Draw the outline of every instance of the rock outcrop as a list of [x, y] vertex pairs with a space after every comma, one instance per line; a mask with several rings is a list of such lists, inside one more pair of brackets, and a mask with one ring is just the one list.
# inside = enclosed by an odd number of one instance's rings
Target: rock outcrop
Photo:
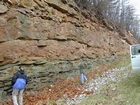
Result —
[[30, 2], [27, 0], [4, 0], [0, 2], [0, 58], [0, 96], [4, 96], [11, 93], [11, 78], [18, 69], [19, 64], [23, 66], [29, 77], [29, 82], [27, 86], [27, 90], [35, 90], [40, 89], [58, 80], [64, 79], [68, 76], [72, 76], [79, 75], [79, 71], [77, 65], [80, 61], [80, 58], [83, 57], [87, 58], [87, 60], [89, 67], [88, 69], [91, 70], [100, 64], [102, 64], [113, 61], [116, 57], [120, 55], [124, 55], [129, 53], [129, 45], [137, 42], [129, 32], [124, 32], [123, 36], [112, 28], [114, 27], [106, 23], [106, 20], [104, 24], [99, 23], [98, 19], [94, 17], [96, 16], [90, 17], [85, 11], [81, 11], [74, 1], [60, 0], [30, 0]]

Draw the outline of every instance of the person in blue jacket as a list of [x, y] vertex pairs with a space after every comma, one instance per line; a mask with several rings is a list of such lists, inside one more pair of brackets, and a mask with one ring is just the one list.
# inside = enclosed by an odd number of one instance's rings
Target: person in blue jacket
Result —
[[26, 86], [27, 82], [27, 74], [24, 72], [23, 67], [20, 66], [18, 71], [16, 72], [12, 78], [12, 85], [13, 89], [12, 94], [13, 105], [23, 105], [23, 92]]

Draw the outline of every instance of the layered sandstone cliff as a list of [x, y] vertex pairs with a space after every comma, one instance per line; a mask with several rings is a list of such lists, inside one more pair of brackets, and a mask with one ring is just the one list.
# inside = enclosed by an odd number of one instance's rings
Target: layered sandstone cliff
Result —
[[80, 61], [81, 57], [85, 57], [87, 60], [89, 66], [88, 70], [92, 70], [98, 65], [113, 61], [116, 57], [120, 55], [124, 55], [129, 53], [129, 45], [137, 42], [129, 32], [123, 32], [123, 37], [119, 32], [115, 31], [114, 26], [109, 25], [105, 20], [103, 24], [99, 22], [97, 18], [95, 18], [96, 14], [91, 17], [85, 11], [81, 11], [74, 1], [60, 0], [19, 0], [19, 3], [15, 0], [4, 0], [0, 2], [0, 66], [0, 96], [4, 96], [11, 92], [11, 78], [16, 70], [17, 71], [19, 65], [23, 65], [29, 77], [29, 83], [27, 86], [27, 90], [33, 89], [37, 90], [46, 86], [56, 81], [64, 78], [68, 76], [72, 76], [79, 75], [79, 71], [77, 65]]

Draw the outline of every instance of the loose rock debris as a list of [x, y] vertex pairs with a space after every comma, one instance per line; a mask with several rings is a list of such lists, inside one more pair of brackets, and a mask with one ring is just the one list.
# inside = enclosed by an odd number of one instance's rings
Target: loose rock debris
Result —
[[[83, 85], [85, 86], [81, 89], [88, 92], [93, 92], [94, 96], [95, 95], [100, 93], [100, 90], [99, 90], [101, 86], [106, 85], [104, 84], [109, 84], [109, 82], [113, 81], [111, 82], [115, 82], [120, 81], [122, 77], [124, 78], [128, 77], [129, 73], [128, 72], [124, 73], [121, 72], [125, 70], [131, 65], [128, 65], [128, 66], [120, 68], [116, 68], [111, 70], [109, 70], [103, 73], [101, 76], [91, 80], [90, 82], [85, 85]], [[88, 94], [81, 93], [80, 95], [75, 95], [75, 97], [70, 99], [69, 97], [66, 101], [66, 103], [68, 105], [75, 105], [81, 102]], [[114, 90], [115, 90], [115, 88], [111, 89]]]
[[[104, 72], [99, 76], [95, 76], [95, 73], [91, 73], [86, 77], [93, 78], [89, 81], [87, 82], [83, 85], [80, 84], [80, 77], [76, 77], [76, 78], [70, 80], [66, 80], [55, 83], [55, 84], [48, 87], [40, 91], [36, 91], [28, 92], [24, 95], [24, 105], [47, 105], [48, 101], [52, 100], [55, 104], [52, 105], [60, 105], [60, 103], [66, 103], [66, 105], [75, 105], [80, 103], [84, 98], [90, 94], [91, 94], [95, 95], [100, 93], [100, 89], [103, 85], [108, 84], [112, 81], [115, 82], [119, 81], [121, 80], [120, 76], [121, 77], [125, 78], [128, 77], [129, 72], [123, 73], [122, 72], [127, 69], [130, 65], [128, 65], [128, 66], [120, 68], [116, 68], [111, 70], [107, 70]], [[7, 101], [9, 102], [5, 102], [1, 104], [0, 105], [12, 105], [12, 100]], [[112, 90], [115, 90], [115, 88], [112, 88]]]

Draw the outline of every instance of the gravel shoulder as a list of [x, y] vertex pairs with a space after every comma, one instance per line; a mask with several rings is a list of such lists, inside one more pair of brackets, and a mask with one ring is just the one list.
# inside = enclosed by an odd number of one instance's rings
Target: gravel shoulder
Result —
[[[128, 76], [131, 71], [126, 68], [128, 68], [132, 65], [130, 63], [129, 65], [125, 66], [127, 67], [115, 68], [111, 70], [109, 70], [103, 73], [101, 76], [91, 80], [92, 81], [88, 81], [88, 83], [86, 83], [82, 86], [84, 87], [79, 90], [81, 90], [81, 94], [75, 95], [75, 97], [73, 98], [65, 98], [66, 102], [67, 105], [76, 105], [80, 103], [83, 99], [89, 95], [84, 93], [86, 92], [84, 91], [91, 93], [93, 92], [93, 95], [100, 94], [100, 88], [104, 85], [111, 83], [109, 82], [114, 82], [119, 81], [123, 78], [129, 77]], [[60, 99], [57, 101], [57, 105], [59, 105], [59, 103], [64, 99]]]

